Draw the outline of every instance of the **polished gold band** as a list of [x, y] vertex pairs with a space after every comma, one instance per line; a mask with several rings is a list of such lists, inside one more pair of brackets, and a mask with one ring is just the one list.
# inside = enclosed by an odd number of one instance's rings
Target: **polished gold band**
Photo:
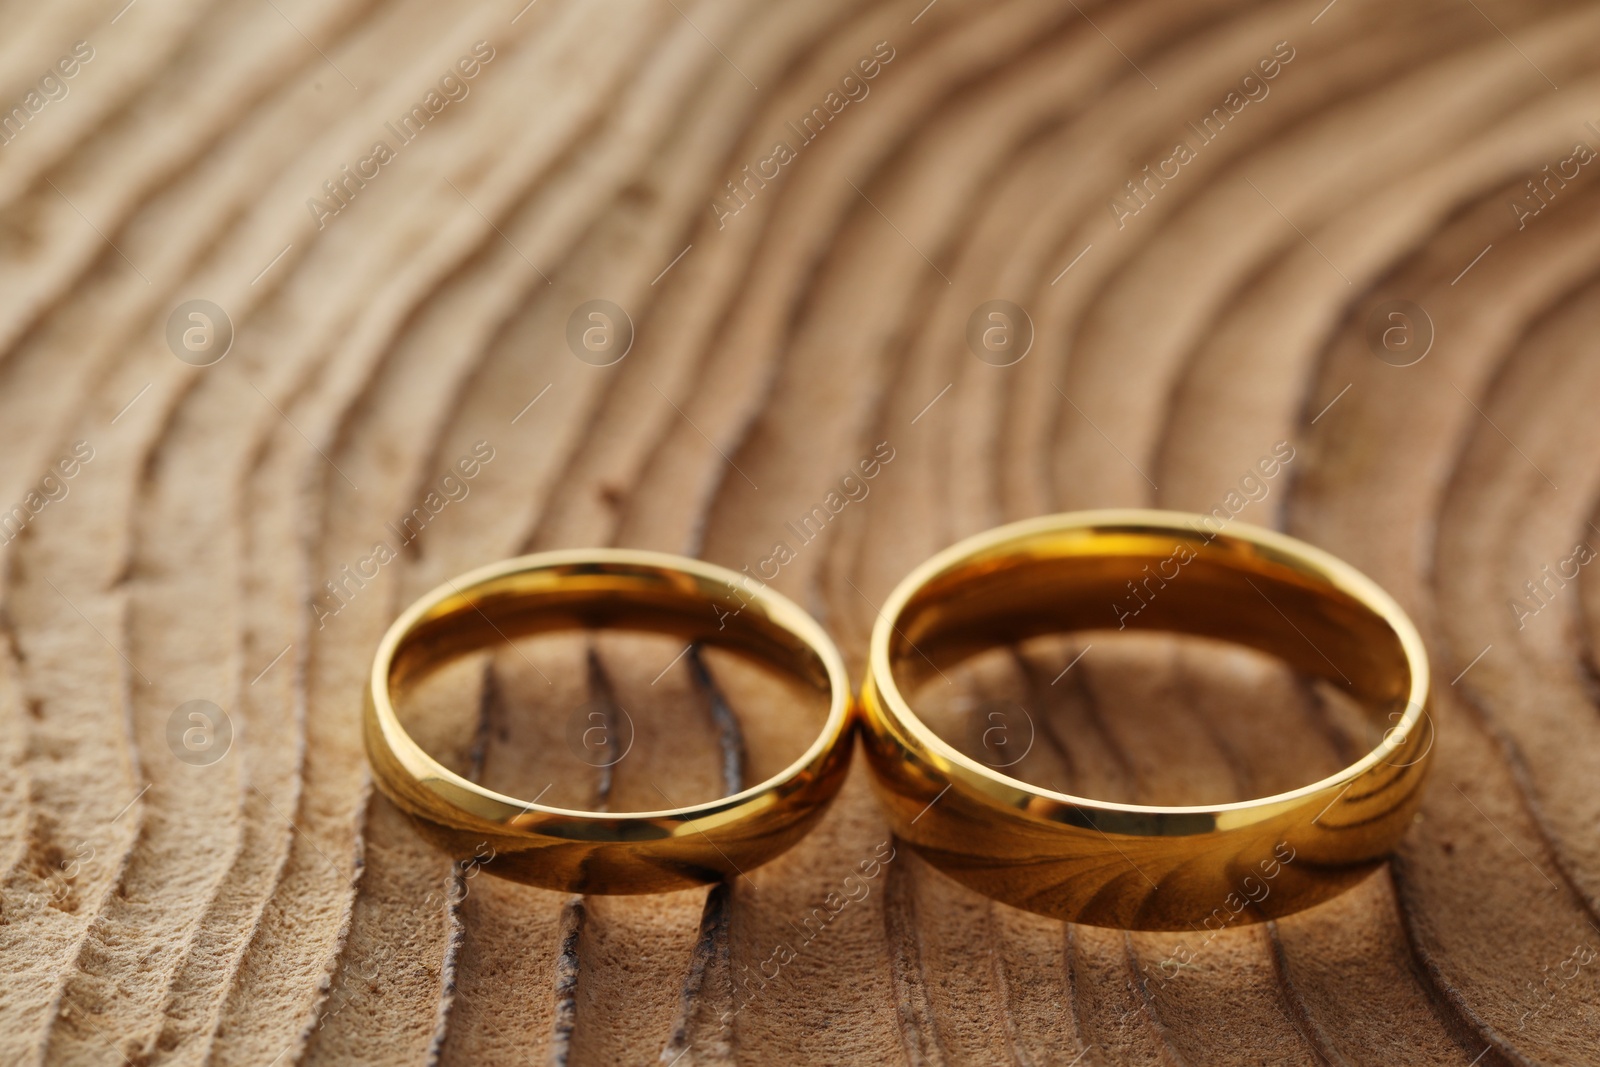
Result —
[[[787, 850], [818, 820], [841, 785], [851, 757], [851, 699], [843, 660], [823, 629], [798, 606], [740, 573], [683, 557], [643, 551], [583, 550], [523, 556], [471, 572], [424, 595], [395, 621], [380, 643], [369, 678], [365, 717], [366, 746], [378, 786], [443, 848], [456, 857], [492, 854], [491, 872], [534, 885], [582, 893], [643, 893], [683, 888], [741, 874]], [[795, 762], [765, 782], [716, 801], [672, 809], [637, 813], [601, 813], [544, 806], [491, 791], [448, 769], [423, 751], [402, 727], [392, 703], [392, 687], [425, 674], [448, 660], [527, 634], [579, 628], [620, 628], [675, 634], [689, 641], [736, 650], [784, 667], [828, 696], [827, 718], [821, 734]]]
[[[1416, 810], [1432, 746], [1428, 664], [1419, 633], [1396, 602], [1368, 578], [1325, 552], [1285, 535], [1235, 522], [1220, 534], [1212, 517], [1149, 509], [1068, 513], [1003, 526], [959, 543], [918, 567], [891, 593], [873, 629], [863, 695], [865, 747], [893, 830], [917, 852], [953, 878], [998, 900], [1060, 919], [1128, 929], [1198, 930], [1277, 917], [1329, 898], [1372, 870], [1397, 843]], [[965, 756], [923, 724], [902, 695], [897, 679], [911, 684], [980, 651], [1047, 633], [1115, 628], [1119, 625], [1226, 639], [1275, 655], [1301, 671], [1342, 686], [1385, 731], [1381, 742], [1352, 766], [1303, 788], [1256, 800], [1218, 805], [1165, 807], [1101, 802], [1034, 787]], [[1156, 574], [1149, 598], [1130, 599], [1130, 583], [1146, 583]]]

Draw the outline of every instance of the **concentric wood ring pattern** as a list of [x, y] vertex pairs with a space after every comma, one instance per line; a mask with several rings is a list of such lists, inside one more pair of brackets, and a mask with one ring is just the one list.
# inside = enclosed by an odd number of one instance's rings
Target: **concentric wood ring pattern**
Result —
[[[101, 1064], [600, 1063], [1439, 1063], [1595, 1062], [1600, 1004], [1600, 725], [1593, 669], [1600, 588], [1577, 545], [1600, 545], [1597, 297], [1600, 8], [1568, 0], [971, 2], [505, 0], [469, 5], [353, 0], [4, 0], [0, 103], [14, 119], [0, 148], [0, 509], [18, 503], [0, 549], [0, 1062]], [[523, 551], [604, 543], [690, 553], [736, 568], [761, 566], [831, 629], [858, 676], [875, 604], [913, 564], [966, 533], [1055, 509], [1143, 506], [1235, 510], [1243, 477], [1282, 440], [1295, 454], [1240, 519], [1276, 526], [1344, 557], [1392, 591], [1423, 629], [1439, 681], [1439, 757], [1423, 810], [1396, 861], [1341, 899], [1270, 925], [1225, 930], [1176, 968], [1169, 938], [1069, 927], [989, 904], [898, 853], [764, 986], [761, 965], [886, 837], [859, 765], [821, 828], [778, 862], [707, 894], [572, 900], [451, 867], [368, 787], [358, 701], [372, 648], [400, 606], [451, 574]], [[506, 656], [481, 681], [493, 745], [456, 756], [487, 774], [522, 741], [493, 709], [524, 685], [580, 695], [597, 683], [691, 704], [706, 673], [686, 659], [652, 687], [656, 660], [601, 641], [543, 682]], [[716, 715], [647, 747], [674, 791], [715, 790], [742, 772]], [[235, 335], [222, 362], [194, 368], [168, 350], [168, 318], [193, 298], [224, 309]], [[373, 563], [372, 549], [481, 440], [495, 455], [395, 558]], [[620, 362], [576, 359], [565, 338], [575, 308], [600, 298], [627, 310], [635, 338]], [[1033, 345], [1020, 362], [976, 358], [966, 339], [973, 310], [994, 299], [1027, 309]], [[174, 758], [173, 710], [194, 699], [226, 709], [232, 747], [204, 768]], [[882, 442], [894, 459], [809, 542], [786, 532]], [[1394, 299], [1425, 311], [1432, 349], [1412, 358], [1368, 339], [1373, 310]], [[1114, 684], [1110, 642], [1067, 675], [1080, 705]], [[1182, 659], [1139, 682], [1150, 702], [1187, 692]], [[1170, 754], [1203, 762], [1223, 750], [1184, 734]], [[1022, 663], [1048, 690], [1062, 659]], [[392, 130], [416, 104], [425, 120], [406, 142]], [[613, 788], [653, 799], [624, 763]], [[346, 565], [370, 575], [328, 599]], [[1112, 753], [1113, 728], [1081, 743]]]

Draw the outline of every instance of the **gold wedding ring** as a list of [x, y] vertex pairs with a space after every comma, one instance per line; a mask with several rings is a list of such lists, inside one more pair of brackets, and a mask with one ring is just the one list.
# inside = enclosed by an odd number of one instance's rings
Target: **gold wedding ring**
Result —
[[[1432, 747], [1428, 664], [1420, 635], [1397, 603], [1371, 580], [1326, 552], [1279, 533], [1237, 523], [1213, 533], [1211, 517], [1150, 509], [1067, 513], [1008, 525], [962, 541], [915, 569], [890, 595], [873, 629], [863, 695], [865, 748], [893, 831], [923, 857], [961, 883], [1008, 904], [1064, 920], [1128, 929], [1201, 930], [1277, 917], [1329, 898], [1380, 864], [1413, 820]], [[1298, 670], [1343, 688], [1384, 733], [1376, 747], [1346, 769], [1301, 788], [1256, 800], [1203, 806], [1156, 806], [1102, 802], [1035, 787], [970, 758], [929, 729], [901, 694], [975, 653], [1049, 633], [1119, 627], [1226, 639], [1276, 656]]]
[[[852, 748], [850, 690], [843, 660], [823, 629], [794, 603], [737, 572], [687, 558], [645, 551], [583, 550], [528, 555], [472, 571], [424, 595], [395, 621], [380, 643], [369, 678], [364, 724], [367, 752], [380, 789], [446, 851], [458, 857], [490, 854], [492, 873], [547, 888], [586, 893], [645, 893], [705, 884], [746, 872], [791, 847], [821, 817], [847, 773]], [[771, 779], [720, 800], [672, 809], [632, 813], [603, 813], [547, 806], [494, 792], [448, 769], [423, 750], [402, 727], [393, 705], [393, 690], [455, 658], [530, 634], [584, 628], [652, 631], [737, 651], [785, 669], [826, 695], [828, 711], [822, 732], [801, 756]]]

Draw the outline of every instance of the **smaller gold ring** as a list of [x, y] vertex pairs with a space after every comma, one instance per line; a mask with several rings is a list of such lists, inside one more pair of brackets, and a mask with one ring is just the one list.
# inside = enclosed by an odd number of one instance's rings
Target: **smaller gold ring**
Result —
[[[1370, 579], [1324, 551], [1282, 534], [1238, 523], [1216, 532], [1213, 517], [1150, 509], [1068, 513], [1003, 526], [959, 543], [916, 568], [889, 596], [873, 629], [863, 690], [864, 745], [893, 831], [945, 874], [1000, 901], [1060, 919], [1123, 929], [1200, 930], [1279, 917], [1327, 899], [1366, 875], [1391, 852], [1414, 816], [1432, 749], [1428, 662], [1420, 635], [1399, 605]], [[1104, 802], [1035, 787], [965, 755], [921, 721], [901, 693], [895, 672], [921, 677], [987, 649], [1049, 633], [1117, 628], [1116, 623], [1233, 641], [1269, 653], [1307, 674], [1345, 685], [1375, 725], [1386, 727], [1381, 742], [1355, 763], [1311, 785], [1257, 800], [1198, 806], [1157, 806]]]
[[[492, 848], [491, 872], [525, 883], [577, 893], [627, 894], [681, 889], [743, 874], [790, 848], [819, 819], [843, 782], [852, 752], [852, 703], [844, 661], [822, 628], [797, 605], [740, 573], [684, 557], [645, 551], [594, 549], [530, 555], [487, 566], [446, 583], [420, 598], [393, 623], [379, 644], [367, 687], [364, 730], [368, 756], [379, 788], [445, 851], [460, 858]], [[496, 793], [448, 769], [422, 749], [403, 728], [393, 705], [392, 686], [422, 676], [450, 659], [520, 636], [556, 630], [618, 628], [675, 634], [688, 641], [733, 649], [786, 668], [828, 696], [827, 718], [819, 736], [791, 765], [760, 784], [715, 801], [657, 811], [606, 813], [552, 807]]]

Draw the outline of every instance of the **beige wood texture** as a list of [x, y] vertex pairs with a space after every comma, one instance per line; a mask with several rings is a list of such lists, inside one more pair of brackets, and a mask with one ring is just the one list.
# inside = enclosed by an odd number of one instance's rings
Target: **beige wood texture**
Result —
[[[1600, 1062], [1600, 732], [1595, 681], [1599, 359], [1599, 8], [1578, 2], [1314, 0], [917, 0], [888, 4], [739, 0], [392, 0], [4, 0], [0, 10], [0, 441], [0, 1062], [22, 1064], [1188, 1063], [1485, 1064]], [[1424, 630], [1438, 675], [1438, 763], [1422, 814], [1393, 864], [1338, 901], [1270, 925], [1224, 931], [1170, 982], [1153, 980], [1175, 939], [1064, 925], [977, 899], [901, 850], [768, 982], [761, 968], [888, 838], [859, 764], [821, 828], [781, 860], [710, 892], [584, 900], [509, 883], [432, 851], [370, 786], [357, 728], [362, 677], [379, 634], [404, 603], [451, 574], [522, 551], [589, 545], [645, 546], [760, 570], [830, 627], [857, 676], [875, 605], [913, 564], [963, 534], [1056, 509], [1138, 505], [1234, 511], [1336, 551], [1393, 590]], [[607, 634], [497, 650], [414, 694], [411, 714], [436, 751], [487, 781], [622, 808], [712, 796], [792, 756], [814, 720], [774, 679], [652, 639]], [[1334, 710], [1316, 689], [1238, 652], [1089, 635], [968, 663], [939, 700], [953, 731], [984, 701], [1016, 701], [1035, 740], [1026, 774], [1109, 796], [1199, 800], [1297, 783], [1340, 757]], [[629, 708], [638, 743], [608, 774], [575, 764], [572, 717], [598, 698]], [[967, 339], [975, 309], [998, 298], [1027, 310], [1033, 343], [1020, 362], [978, 358]], [[176, 358], [168, 330], [197, 298], [223, 309], [234, 336], [224, 359], [203, 368]], [[618, 363], [576, 357], [568, 323], [595, 298], [626, 310], [634, 340]], [[232, 742], [208, 764], [217, 736], [179, 707], [199, 699], [223, 709]], [[1368, 324], [1393, 299], [1415, 303], [1387, 350]], [[860, 484], [810, 541], [786, 525]], [[893, 455], [868, 482], [840, 484], [882, 442]], [[1294, 455], [1272, 479], [1248, 478], [1279, 441]], [[481, 441], [493, 458], [445, 482]]]

